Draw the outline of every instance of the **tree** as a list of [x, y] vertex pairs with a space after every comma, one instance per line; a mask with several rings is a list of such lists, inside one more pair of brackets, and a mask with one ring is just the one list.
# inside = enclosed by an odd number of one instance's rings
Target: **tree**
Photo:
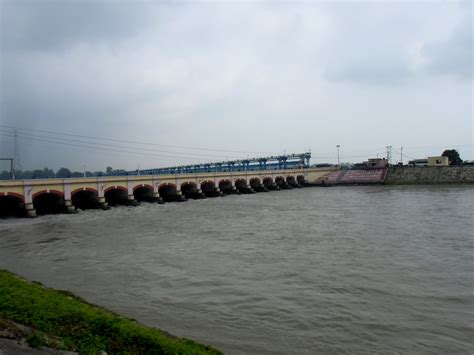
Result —
[[16, 172], [16, 175], [18, 179], [32, 179], [33, 177], [33, 172], [29, 170], [25, 170], [27, 171], [20, 171]]
[[46, 168], [45, 166], [44, 171], [45, 178], [55, 178], [56, 176], [53, 170], [49, 168]]
[[34, 169], [32, 173], [32, 178], [34, 179], [38, 179], [47, 178], [47, 176], [45, 174], [44, 170], [38, 169]]
[[7, 180], [11, 179], [11, 173], [9, 171], [5, 171], [5, 170], [0, 173], [0, 180]]
[[452, 149], [448, 150], [445, 150], [442, 154], [442, 156], [448, 157], [449, 161], [449, 165], [459, 165], [463, 162], [459, 155], [459, 154], [456, 149]]
[[56, 176], [59, 178], [70, 178], [72, 174], [70, 170], [66, 168], [61, 168], [57, 171]]
[[106, 170], [106, 174], [110, 174], [109, 175], [113, 173], [113, 168], [111, 167], [107, 167]]

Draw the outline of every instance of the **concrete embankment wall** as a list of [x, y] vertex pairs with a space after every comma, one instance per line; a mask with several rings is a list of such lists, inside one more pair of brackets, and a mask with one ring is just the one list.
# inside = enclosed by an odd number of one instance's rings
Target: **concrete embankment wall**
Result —
[[389, 167], [384, 183], [387, 184], [474, 184], [474, 166], [457, 166], [435, 167], [422, 167], [400, 166]]

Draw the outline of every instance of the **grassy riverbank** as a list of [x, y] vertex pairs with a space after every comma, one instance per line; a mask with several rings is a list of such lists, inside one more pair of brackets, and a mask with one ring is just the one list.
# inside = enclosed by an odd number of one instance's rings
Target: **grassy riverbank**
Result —
[[14, 331], [15, 324], [25, 325], [35, 330], [24, 335], [31, 346], [47, 346], [59, 349], [75, 351], [86, 354], [94, 354], [102, 351], [115, 354], [122, 353], [145, 354], [220, 354], [218, 350], [199, 344], [187, 339], [173, 337], [158, 329], [146, 327], [133, 320], [121, 316], [97, 306], [92, 305], [68, 292], [49, 289], [37, 283], [28, 281], [7, 271], [0, 270], [0, 326]]

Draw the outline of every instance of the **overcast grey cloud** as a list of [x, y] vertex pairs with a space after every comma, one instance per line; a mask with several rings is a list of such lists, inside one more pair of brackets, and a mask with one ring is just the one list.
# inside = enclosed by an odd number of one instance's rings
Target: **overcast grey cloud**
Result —
[[447, 37], [425, 45], [422, 52], [426, 57], [428, 61], [428, 68], [435, 74], [443, 74], [456, 76], [462, 80], [472, 80], [473, 64], [473, 34], [472, 7], [464, 6], [464, 12], [459, 21], [454, 27], [452, 31]]
[[8, 0], [2, 2], [2, 45], [4, 50], [52, 51], [73, 46], [86, 42], [101, 42], [105, 44], [136, 35], [145, 27], [151, 24], [152, 19], [148, 11], [148, 7], [143, 4], [136, 6], [126, 2], [101, 2], [92, 0], [82, 1], [62, 1], [58, 0], [48, 1], [14, 1]]
[[[335, 145], [340, 143], [345, 160], [356, 161], [361, 156], [382, 153], [386, 145], [405, 146], [407, 155], [439, 154], [444, 147], [459, 148], [464, 159], [472, 159], [473, 114], [472, 107], [472, 6], [469, 2], [371, 3], [255, 3], [243, 2], [221, 3], [197, 2], [175, 3], [124, 1], [43, 1], [1, 0], [1, 42], [1, 124], [18, 127], [147, 142], [165, 145], [218, 149], [223, 151], [188, 150], [171, 147], [154, 147], [156, 156], [123, 153], [72, 146], [24, 138], [20, 140], [23, 165], [29, 167], [43, 166], [100, 169], [108, 165], [127, 168], [159, 166], [267, 153], [298, 152], [311, 147], [315, 161], [335, 162]], [[2, 154], [12, 155], [13, 138], [5, 133], [0, 136]]]

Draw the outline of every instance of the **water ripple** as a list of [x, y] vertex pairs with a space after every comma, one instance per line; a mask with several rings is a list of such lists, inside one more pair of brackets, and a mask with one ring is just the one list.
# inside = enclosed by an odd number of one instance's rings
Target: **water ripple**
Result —
[[136, 208], [121, 207], [106, 211], [86, 211], [73, 215], [56, 215], [32, 219], [10, 219], [0, 221], [0, 268], [6, 268], [51, 287], [70, 290], [87, 299], [150, 325], [160, 327], [178, 336], [184, 336], [217, 346], [230, 354], [269, 353], [275, 354], [442, 353], [473, 353], [474, 313], [473, 271], [474, 229], [472, 215], [473, 187], [378, 187], [317, 188], [220, 198], [161, 205], [144, 204]]

